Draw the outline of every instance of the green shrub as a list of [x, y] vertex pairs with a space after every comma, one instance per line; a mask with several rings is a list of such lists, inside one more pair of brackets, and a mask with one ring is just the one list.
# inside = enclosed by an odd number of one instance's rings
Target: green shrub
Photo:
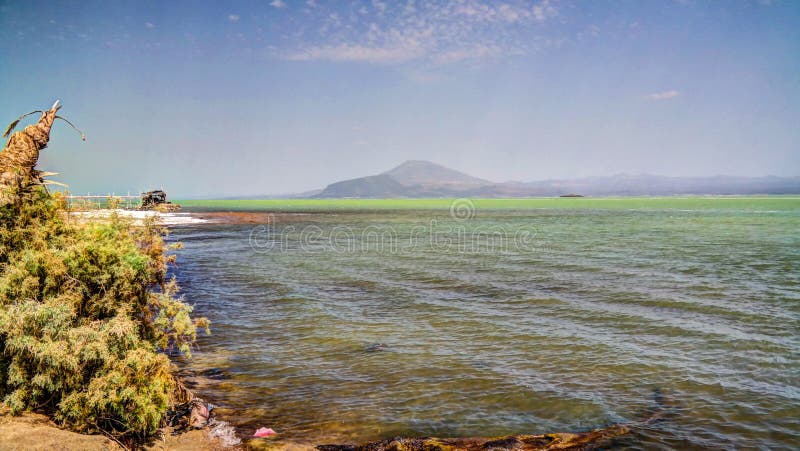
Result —
[[142, 437], [152, 434], [159, 426], [168, 407], [175, 384], [169, 359], [162, 351], [173, 349], [189, 354], [198, 327], [208, 327], [207, 319], [191, 319], [192, 308], [177, 297], [177, 283], [165, 278], [169, 261], [162, 237], [164, 231], [153, 220], [139, 227], [116, 215], [108, 221], [80, 222], [68, 216], [64, 199], [40, 190], [29, 200], [20, 204], [0, 207], [0, 397], [15, 412], [33, 409], [51, 413], [54, 419], [73, 429], [88, 432], [101, 431], [127, 437]]

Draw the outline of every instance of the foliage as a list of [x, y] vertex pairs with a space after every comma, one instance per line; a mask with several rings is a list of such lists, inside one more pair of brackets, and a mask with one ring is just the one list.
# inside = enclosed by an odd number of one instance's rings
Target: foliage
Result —
[[113, 197], [113, 196], [107, 200], [107, 208], [110, 209], [116, 209], [120, 208], [122, 203], [122, 199], [118, 197]]
[[207, 320], [190, 318], [192, 308], [176, 297], [177, 285], [165, 275], [171, 258], [165, 255], [164, 232], [154, 220], [138, 226], [115, 214], [109, 221], [79, 222], [68, 216], [64, 198], [57, 194], [50, 196], [41, 188], [24, 202], [0, 207], [0, 397], [16, 413], [30, 408], [50, 412], [56, 420], [78, 431], [104, 431], [118, 436], [141, 437], [151, 434], [160, 426], [175, 386], [169, 359], [161, 351], [176, 349], [189, 354], [198, 327], [208, 327]]

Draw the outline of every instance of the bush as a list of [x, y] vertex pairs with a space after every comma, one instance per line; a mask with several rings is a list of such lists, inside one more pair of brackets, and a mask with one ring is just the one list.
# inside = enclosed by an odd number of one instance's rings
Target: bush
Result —
[[151, 434], [159, 427], [168, 407], [175, 384], [169, 360], [163, 351], [175, 349], [189, 355], [198, 327], [208, 327], [207, 319], [191, 319], [192, 308], [175, 296], [178, 289], [174, 280], [165, 280], [168, 258], [162, 237], [163, 231], [153, 220], [139, 227], [116, 215], [109, 221], [78, 222], [68, 216], [64, 198], [38, 190], [24, 203], [0, 206], [0, 396], [13, 412], [33, 409], [47, 412], [64, 425], [84, 433], [101, 431], [127, 437], [143, 437]]

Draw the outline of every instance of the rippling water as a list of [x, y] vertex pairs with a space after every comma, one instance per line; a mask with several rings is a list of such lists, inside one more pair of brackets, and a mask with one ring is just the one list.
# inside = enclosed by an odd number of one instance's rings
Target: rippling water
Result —
[[476, 216], [455, 220], [445, 211], [366, 212], [283, 215], [267, 228], [250, 225], [202, 225], [172, 229], [172, 239], [184, 242], [175, 271], [187, 300], [212, 321], [212, 337], [203, 337], [189, 367], [212, 375], [202, 394], [220, 406], [219, 412], [247, 432], [258, 426], [274, 427], [287, 440], [339, 442], [371, 440], [399, 435], [474, 436], [585, 430], [639, 419], [655, 409], [654, 389], [669, 393], [677, 406], [665, 420], [639, 428], [620, 448], [714, 448], [747, 447], [792, 448], [800, 438], [800, 207], [783, 211], [733, 210], [572, 210], [478, 211]]

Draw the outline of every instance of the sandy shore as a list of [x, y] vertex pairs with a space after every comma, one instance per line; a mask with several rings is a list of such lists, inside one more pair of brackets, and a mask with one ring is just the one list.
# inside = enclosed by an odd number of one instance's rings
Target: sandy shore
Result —
[[195, 214], [184, 212], [165, 212], [132, 210], [114, 209], [98, 209], [100, 210], [74, 211], [70, 213], [71, 216], [83, 219], [91, 220], [98, 219], [106, 219], [110, 217], [114, 214], [124, 217], [133, 219], [135, 221], [140, 222], [152, 217], [158, 218], [161, 223], [165, 225], [178, 225], [203, 223], [208, 221], [194, 215]]
[[[103, 450], [121, 450], [125, 449], [113, 440], [102, 435], [85, 435], [61, 429], [44, 415], [36, 413], [26, 412], [18, 416], [12, 416], [9, 409], [0, 403], [0, 450], [24, 451], [35, 450], [84, 450], [88, 451]], [[146, 450], [209, 451], [245, 449], [241, 447], [225, 448], [222, 442], [209, 436], [208, 430], [202, 429], [185, 432], [178, 435], [164, 434], [163, 438], [157, 438], [145, 446]]]
[[69, 214], [77, 218], [86, 220], [107, 219], [116, 214], [140, 222], [151, 217], [156, 217], [164, 225], [187, 225], [208, 223], [213, 224], [244, 224], [265, 225], [280, 222], [295, 220], [299, 217], [308, 215], [304, 213], [280, 213], [231, 211], [221, 212], [166, 212], [113, 209], [100, 209], [84, 211], [74, 211]]

